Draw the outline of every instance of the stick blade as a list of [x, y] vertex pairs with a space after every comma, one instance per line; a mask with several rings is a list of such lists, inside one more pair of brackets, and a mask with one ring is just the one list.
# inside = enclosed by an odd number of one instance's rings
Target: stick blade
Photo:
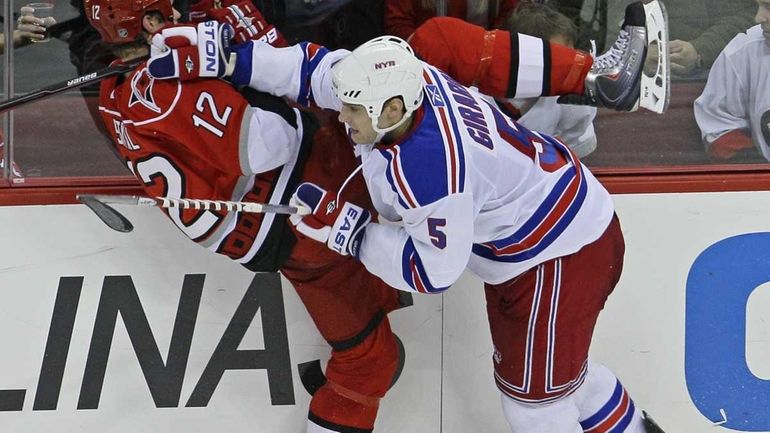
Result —
[[82, 203], [92, 210], [108, 227], [119, 232], [127, 233], [132, 231], [134, 227], [130, 221], [124, 216], [108, 205], [98, 200], [98, 198], [92, 195], [77, 195], [76, 198]]

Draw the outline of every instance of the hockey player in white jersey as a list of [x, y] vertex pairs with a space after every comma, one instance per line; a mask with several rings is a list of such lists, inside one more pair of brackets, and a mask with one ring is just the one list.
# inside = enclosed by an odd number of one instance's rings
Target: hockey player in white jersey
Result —
[[757, 0], [758, 10], [755, 19], [758, 24], [744, 33], [738, 34], [722, 51], [711, 68], [705, 89], [694, 105], [694, 113], [708, 153], [716, 160], [734, 160], [760, 152], [766, 159], [770, 160], [770, 0]]
[[[448, 289], [467, 268], [484, 280], [494, 352], [495, 380], [500, 390], [503, 411], [514, 433], [558, 433], [601, 432], [662, 433], [661, 429], [637, 408], [611, 370], [588, 359], [589, 344], [598, 314], [619, 279], [623, 260], [624, 242], [609, 194], [563, 142], [546, 135], [531, 131], [509, 119], [474, 91], [461, 85], [441, 71], [417, 59], [407, 43], [393, 36], [374, 39], [353, 51], [332, 51], [307, 43], [280, 50], [264, 44], [247, 44], [209, 62], [183, 58], [178, 67], [212, 67], [214, 75], [227, 75], [233, 84], [246, 85], [303, 103], [338, 111], [361, 155], [362, 170], [375, 207], [386, 218], [402, 225], [375, 223], [366, 210], [345, 200], [345, 191], [326, 191], [308, 182], [300, 185], [293, 200], [314, 210], [311, 216], [292, 219], [300, 232], [340, 253], [358, 258], [368, 270], [394, 287], [411, 292], [440, 293]], [[644, 59], [648, 42], [642, 3], [634, 3], [627, 12], [625, 26], [629, 50], [611, 60]], [[640, 94], [620, 87], [608, 99], [623, 95], [622, 105], [633, 106]], [[632, 68], [620, 68], [626, 86], [637, 87], [641, 73]], [[606, 80], [594, 73], [593, 89], [600, 88]]]

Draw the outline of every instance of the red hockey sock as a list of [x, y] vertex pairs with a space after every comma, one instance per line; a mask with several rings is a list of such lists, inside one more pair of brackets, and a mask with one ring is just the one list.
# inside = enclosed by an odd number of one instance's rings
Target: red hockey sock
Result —
[[391, 384], [401, 361], [395, 337], [392, 333], [388, 322], [385, 318], [375, 330], [360, 343], [348, 350], [334, 350], [326, 369], [327, 383], [316, 392], [311, 401], [309, 418], [315, 423], [333, 431], [348, 432], [370, 431], [374, 426], [380, 399], [384, 396]]
[[584, 86], [585, 79], [593, 64], [593, 58], [587, 53], [560, 45], [551, 43], [550, 46], [551, 59], [550, 84], [550, 95], [581, 94], [585, 91]]

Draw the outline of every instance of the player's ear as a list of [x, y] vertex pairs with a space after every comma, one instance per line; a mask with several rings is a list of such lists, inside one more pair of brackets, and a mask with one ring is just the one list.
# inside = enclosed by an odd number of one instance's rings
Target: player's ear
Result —
[[394, 97], [387, 101], [385, 105], [385, 111], [388, 117], [395, 122], [399, 121], [403, 116], [405, 112], [405, 108], [403, 100], [399, 97]]

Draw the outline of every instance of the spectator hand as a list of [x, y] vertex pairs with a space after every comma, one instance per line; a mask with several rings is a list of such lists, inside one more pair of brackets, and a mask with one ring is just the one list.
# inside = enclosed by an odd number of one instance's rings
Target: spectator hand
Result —
[[165, 27], [153, 36], [151, 44], [151, 57], [147, 64], [149, 74], [158, 79], [169, 79], [176, 78], [183, 81], [199, 78], [225, 78], [230, 76], [234, 71], [237, 53], [231, 49], [230, 44], [234, 30], [229, 24], [220, 24], [215, 21], [208, 21], [194, 25], [182, 25]]
[[291, 198], [290, 205], [307, 207], [312, 209], [312, 214], [304, 217], [292, 214], [290, 221], [297, 229], [301, 233], [315, 240], [326, 244], [328, 248], [342, 255], [351, 255], [358, 258], [359, 251], [365, 232], [365, 227], [371, 220], [371, 214], [365, 209], [347, 202], [336, 203], [335, 194], [328, 192], [314, 183], [301, 183]]
[[57, 22], [53, 17], [39, 18], [34, 16], [34, 8], [27, 6], [23, 6], [20, 10], [21, 14], [17, 21], [17, 28], [13, 33], [15, 45], [21, 44], [27, 41], [41, 40], [45, 39], [45, 35], [46, 29]]
[[696, 49], [690, 42], [678, 40], [674, 40], [669, 42], [670, 63], [671, 71], [675, 74], [681, 76], [689, 75], [698, 66], [700, 56]]
[[285, 47], [288, 45], [282, 34], [272, 25], [267, 22], [260, 12], [254, 6], [250, 0], [246, 0], [221, 9], [211, 9], [210, 12], [211, 17], [221, 23], [228, 23], [235, 29], [234, 40], [237, 43], [243, 43], [252, 40], [259, 40], [276, 47]]

